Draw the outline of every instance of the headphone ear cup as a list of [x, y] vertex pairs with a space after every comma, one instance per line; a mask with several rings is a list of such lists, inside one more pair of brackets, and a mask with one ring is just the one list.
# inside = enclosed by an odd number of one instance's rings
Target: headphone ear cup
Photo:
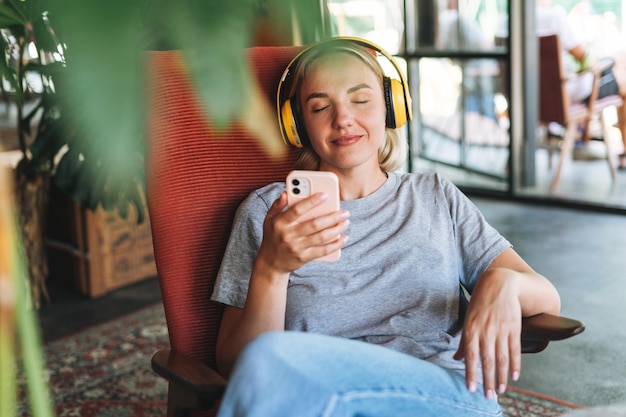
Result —
[[299, 148], [303, 148], [303, 139], [307, 139], [300, 134], [300, 129], [296, 112], [291, 104], [291, 100], [289, 99], [282, 104], [280, 115], [280, 122], [283, 140], [287, 144]]
[[407, 105], [405, 91], [401, 81], [395, 79], [391, 79], [389, 84], [390, 84], [389, 90], [390, 98], [394, 111], [394, 127], [399, 128], [403, 126], [407, 122], [410, 117], [407, 113]]
[[392, 95], [392, 85], [390, 77], [385, 76], [383, 79], [383, 92], [385, 101], [386, 111], [386, 128], [396, 128], [396, 118], [395, 114], [394, 101]]
[[396, 79], [384, 76], [383, 79], [383, 83], [385, 102], [387, 112], [386, 117], [386, 127], [391, 128], [401, 128], [410, 118], [410, 114], [407, 114], [407, 107], [405, 91], [402, 82]]

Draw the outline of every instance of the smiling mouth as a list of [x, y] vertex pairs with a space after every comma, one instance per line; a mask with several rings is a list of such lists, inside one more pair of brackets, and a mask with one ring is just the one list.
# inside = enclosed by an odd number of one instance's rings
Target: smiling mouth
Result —
[[333, 140], [332, 143], [337, 145], [344, 146], [350, 145], [355, 143], [360, 140], [361, 136], [359, 135], [346, 135]]

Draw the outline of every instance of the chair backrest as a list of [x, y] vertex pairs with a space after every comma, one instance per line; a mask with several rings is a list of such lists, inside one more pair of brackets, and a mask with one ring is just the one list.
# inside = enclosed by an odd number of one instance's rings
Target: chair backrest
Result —
[[[209, 300], [230, 230], [233, 216], [240, 202], [253, 190], [274, 181], [283, 181], [288, 171], [293, 167], [297, 151], [288, 149], [281, 158], [270, 157], [256, 138], [239, 123], [226, 130], [214, 128], [195, 94], [195, 89], [186, 72], [179, 51], [146, 52], [146, 67], [148, 75], [147, 107], [146, 170], [148, 208], [151, 222], [155, 259], [161, 287], [171, 346], [173, 350], [186, 354], [215, 368], [215, 343], [222, 312], [222, 306]], [[257, 47], [248, 49], [248, 62], [261, 90], [274, 108], [279, 78], [289, 62], [301, 49], [297, 47]]]
[[538, 37], [539, 49], [539, 120], [544, 123], [555, 122], [563, 125], [567, 125], [570, 102], [565, 86], [567, 78], [562, 59], [560, 41], [557, 35], [547, 35]]

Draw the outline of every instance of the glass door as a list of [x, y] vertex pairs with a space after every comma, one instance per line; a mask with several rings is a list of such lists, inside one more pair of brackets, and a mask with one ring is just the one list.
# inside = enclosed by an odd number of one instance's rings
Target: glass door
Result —
[[508, 83], [508, 1], [486, 0], [418, 0], [407, 4], [406, 56], [409, 63], [409, 78], [417, 81], [412, 84], [417, 118], [411, 129], [411, 165], [413, 171], [439, 171], [458, 185], [503, 191], [509, 190], [509, 172], [511, 151], [509, 106], [510, 98]]
[[394, 0], [328, 0], [327, 5], [331, 18], [333, 35], [358, 36], [373, 41], [391, 53], [406, 71], [413, 100], [414, 121], [410, 125], [410, 131], [405, 131], [412, 150], [406, 166], [412, 171], [424, 171], [435, 170], [442, 173], [459, 185], [471, 185], [499, 190], [507, 190], [510, 146], [508, 107], [509, 99], [507, 76], [508, 49], [506, 40], [508, 16], [508, 0], [418, 0], [414, 1]]
[[[466, 191], [488, 192], [522, 199], [541, 200], [572, 205], [600, 207], [626, 212], [626, 168], [612, 178], [606, 160], [582, 160], [568, 154], [558, 190], [551, 187], [559, 149], [559, 129], [549, 130], [539, 122], [539, 70], [535, 7], [538, 1], [480, 0], [326, 0], [333, 35], [360, 36], [379, 44], [393, 54], [406, 73], [413, 101], [413, 121], [403, 130], [411, 147], [406, 169], [413, 172], [437, 171]], [[580, 35], [584, 38], [601, 31], [626, 35], [626, 9], [620, 0], [590, 0], [591, 9], [577, 10], [574, 0], [552, 0], [553, 5], [564, 9], [570, 19], [580, 19]], [[617, 156], [625, 147], [617, 128], [616, 108], [605, 113], [606, 120], [612, 121], [610, 139]], [[604, 48], [616, 44], [626, 65], [626, 48], [623, 43], [609, 44], [606, 39], [616, 39], [603, 35], [601, 44]], [[602, 142], [594, 141], [593, 147], [603, 147]], [[545, 143], [547, 133], [552, 141]]]

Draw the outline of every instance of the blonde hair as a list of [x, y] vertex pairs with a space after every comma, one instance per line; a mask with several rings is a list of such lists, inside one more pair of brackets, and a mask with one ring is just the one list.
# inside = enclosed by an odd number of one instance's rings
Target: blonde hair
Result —
[[[370, 49], [354, 41], [348, 40], [337, 40], [333, 42], [325, 42], [307, 49], [298, 59], [294, 74], [289, 96], [295, 107], [297, 115], [303, 114], [298, 94], [300, 87], [307, 75], [311, 65], [318, 59], [328, 55], [341, 53], [355, 56], [370, 68], [376, 75], [380, 82], [381, 90], [383, 90], [383, 79], [385, 75], [383, 69]], [[408, 145], [400, 136], [397, 130], [392, 128], [386, 128], [384, 141], [378, 151], [379, 165], [382, 170], [387, 172], [399, 170], [405, 162], [408, 152]], [[305, 143], [295, 164], [296, 169], [318, 170], [320, 166], [320, 158], [315, 152], [309, 143]], [[300, 117], [299, 121], [300, 127], [304, 127], [304, 123]]]

